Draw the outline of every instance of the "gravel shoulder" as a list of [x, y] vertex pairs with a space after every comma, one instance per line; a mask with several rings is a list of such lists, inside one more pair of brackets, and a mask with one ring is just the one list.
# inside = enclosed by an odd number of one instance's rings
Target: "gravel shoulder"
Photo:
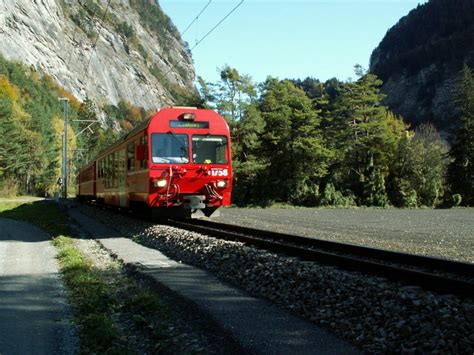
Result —
[[74, 353], [76, 348], [76, 341], [71, 323], [71, 317], [66, 299], [67, 295], [60, 279], [58, 268], [55, 258], [56, 254], [55, 248], [51, 245], [49, 236], [39, 229], [26, 223], [0, 218], [0, 354], [53, 354], [58, 353], [65, 354]]
[[[180, 299], [188, 303], [185, 307], [192, 309], [201, 317], [208, 318], [207, 337], [221, 333], [229, 334], [239, 345], [230, 347], [224, 339], [219, 339], [220, 350], [215, 353], [242, 353], [240, 352], [281, 354], [292, 353], [313, 353], [313, 349], [318, 349], [318, 353], [324, 354], [343, 353], [358, 353], [356, 349], [332, 334], [275, 307], [268, 302], [251, 297], [237, 289], [224, 284], [205, 272], [169, 259], [157, 251], [138, 244], [126, 238], [117, 237], [116, 232], [81, 214], [75, 209], [71, 209], [70, 214], [109, 251], [124, 263], [126, 267], [131, 268], [137, 273], [152, 279], [163, 288], [167, 288], [174, 294], [173, 303]], [[213, 348], [206, 346], [206, 353], [214, 353]], [[170, 228], [171, 233], [176, 230]], [[186, 349], [193, 350], [192, 346]], [[242, 348], [246, 350], [235, 351]]]
[[[242, 353], [241, 347], [232, 339], [215, 326], [213, 322], [203, 318], [203, 314], [185, 302], [167, 287], [158, 284], [152, 280], [150, 272], [140, 272], [136, 265], [151, 266], [156, 259], [153, 254], [154, 250], [134, 250], [138, 245], [129, 239], [121, 237], [122, 233], [93, 219], [85, 217], [74, 208], [68, 212], [76, 221], [75, 227], [83, 238], [74, 240], [75, 245], [85, 257], [92, 261], [93, 267], [99, 271], [111, 290], [111, 297], [117, 300], [117, 304], [111, 312], [125, 349], [130, 353], [145, 354], [161, 353], [166, 354], [238, 354]], [[118, 248], [119, 252], [114, 248], [110, 248], [110, 242]], [[136, 260], [131, 263], [121, 261], [131, 259]], [[165, 267], [166, 272], [170, 269]]]
[[472, 354], [474, 347], [474, 336], [472, 332], [474, 324], [474, 299], [457, 297], [453, 295], [430, 292], [409, 284], [392, 281], [358, 272], [352, 272], [313, 262], [307, 262], [248, 246], [238, 242], [226, 241], [179, 229], [130, 218], [123, 215], [84, 206], [82, 212], [99, 220], [148, 247], [157, 249], [170, 258], [205, 269], [222, 280], [239, 287], [254, 296], [264, 298], [337, 334], [368, 353], [443, 353]]
[[263, 229], [321, 239], [355, 244], [436, 257], [474, 263], [474, 208], [461, 208], [441, 210], [425, 209], [416, 210], [400, 209], [356, 209], [274, 208], [222, 208], [220, 217], [212, 219], [219, 222]]

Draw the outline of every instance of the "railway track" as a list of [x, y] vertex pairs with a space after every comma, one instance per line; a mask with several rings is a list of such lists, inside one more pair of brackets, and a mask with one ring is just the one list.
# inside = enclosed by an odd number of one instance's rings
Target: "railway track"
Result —
[[191, 222], [179, 220], [170, 220], [166, 223], [172, 226], [228, 240], [238, 241], [261, 248], [310, 261], [337, 266], [345, 269], [373, 274], [394, 280], [401, 281], [439, 292], [448, 293], [464, 296], [474, 296], [474, 264], [465, 263], [430, 257], [415, 255], [335, 242], [309, 238], [293, 235], [200, 220]]

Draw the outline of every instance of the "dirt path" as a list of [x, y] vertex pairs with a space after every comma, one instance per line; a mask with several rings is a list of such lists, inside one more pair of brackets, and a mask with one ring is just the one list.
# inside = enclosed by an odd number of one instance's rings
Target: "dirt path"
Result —
[[34, 226], [21, 222], [0, 218], [0, 354], [66, 354], [73, 353], [75, 348], [75, 341], [71, 326], [65, 292], [59, 277], [58, 268], [55, 258], [56, 253], [55, 249], [51, 244], [48, 235]]

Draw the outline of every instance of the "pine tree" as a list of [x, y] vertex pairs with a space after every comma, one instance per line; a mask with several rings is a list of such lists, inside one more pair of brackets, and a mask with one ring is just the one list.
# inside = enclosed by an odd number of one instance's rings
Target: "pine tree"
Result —
[[449, 180], [453, 194], [461, 194], [464, 205], [474, 205], [474, 75], [472, 70], [466, 64], [462, 71], [461, 77], [458, 84], [457, 97], [457, 104], [460, 116], [459, 123], [459, 127], [455, 130], [450, 155], [453, 160], [449, 167]]
[[226, 65], [220, 71], [221, 80], [217, 83], [206, 83], [203, 79], [199, 78], [201, 96], [206, 102], [205, 106], [216, 109], [226, 119], [229, 124], [231, 135], [233, 156], [234, 182], [233, 200], [237, 203], [246, 203], [255, 202], [259, 194], [258, 185], [259, 181], [258, 177], [265, 166], [264, 160], [258, 156], [260, 147], [260, 140], [264, 125], [263, 120], [256, 106], [256, 88], [248, 75], [240, 74], [236, 69]]
[[399, 133], [394, 122], [393, 116], [381, 103], [384, 96], [380, 91], [381, 81], [373, 74], [363, 74], [360, 67], [356, 67], [357, 74], [361, 77], [358, 81], [348, 83], [341, 87], [341, 95], [335, 99], [333, 116], [326, 130], [338, 152], [338, 159], [334, 166], [339, 172], [332, 172], [332, 176], [337, 176], [338, 181], [334, 181], [338, 188], [353, 190], [359, 198], [359, 202], [363, 204], [369, 204], [375, 199], [369, 198], [365, 192], [371, 189], [364, 185], [373, 183], [369, 178], [376, 172], [384, 177], [388, 174], [390, 159], [395, 150]]
[[270, 78], [263, 84], [263, 93], [260, 104], [260, 110], [266, 126], [262, 144], [263, 153], [269, 163], [267, 171], [267, 182], [269, 196], [280, 201], [309, 204], [315, 204], [319, 193], [319, 181], [327, 172], [328, 162], [332, 152], [327, 148], [323, 139], [320, 127], [320, 120], [312, 102], [303, 91], [287, 80], [281, 81]]
[[415, 207], [420, 205], [432, 207], [439, 204], [444, 194], [445, 179], [448, 161], [447, 160], [448, 146], [446, 142], [439, 134], [434, 126], [430, 124], [422, 124], [415, 131], [410, 133], [403, 139], [399, 143], [396, 154], [390, 168], [390, 195], [394, 204], [401, 207]]
[[216, 98], [216, 108], [228, 121], [231, 126], [242, 118], [245, 111], [252, 101], [254, 101], [256, 96], [256, 89], [249, 76], [240, 74], [236, 69], [226, 65], [220, 71], [221, 81], [216, 85], [211, 87], [214, 91], [212, 96]]
[[261, 189], [262, 181], [261, 177], [267, 165], [266, 160], [260, 155], [261, 147], [261, 136], [264, 131], [265, 123], [255, 103], [252, 103], [246, 110], [243, 116], [239, 122], [237, 130], [235, 131], [236, 137], [233, 137], [240, 143], [233, 147], [233, 161], [234, 175], [233, 198], [233, 202], [247, 204], [253, 202], [259, 202], [263, 197], [261, 193]]

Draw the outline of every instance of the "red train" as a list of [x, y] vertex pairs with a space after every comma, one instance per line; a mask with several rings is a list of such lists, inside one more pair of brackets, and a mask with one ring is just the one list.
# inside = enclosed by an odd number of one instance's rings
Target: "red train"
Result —
[[212, 216], [218, 208], [230, 204], [232, 185], [232, 171], [229, 127], [223, 117], [211, 110], [183, 107], [172, 107], [163, 109], [134, 129], [100, 154], [79, 172], [77, 180], [77, 197], [82, 200], [95, 200], [97, 203], [133, 209], [147, 209], [159, 216], [186, 217]]

